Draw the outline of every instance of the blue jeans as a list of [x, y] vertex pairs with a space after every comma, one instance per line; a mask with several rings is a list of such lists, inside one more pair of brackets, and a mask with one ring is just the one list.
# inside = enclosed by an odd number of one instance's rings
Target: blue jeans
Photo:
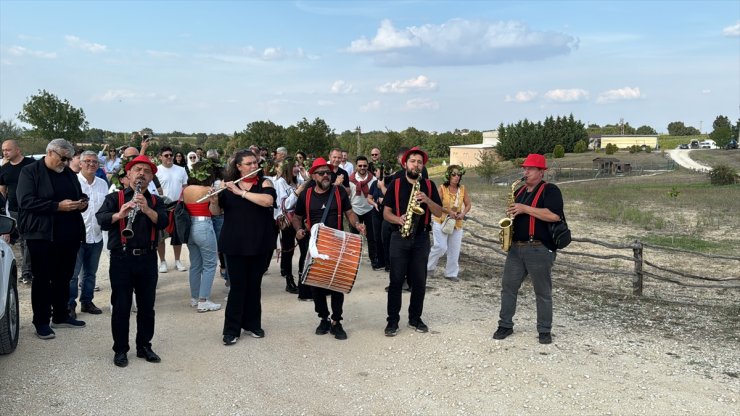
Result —
[[201, 298], [208, 299], [210, 296], [218, 259], [216, 235], [213, 228], [213, 224], [211, 218], [195, 220], [192, 216], [192, 223], [188, 245], [190, 263], [189, 276], [191, 294], [191, 298]]
[[[221, 263], [221, 266], [225, 268], [226, 266], [225, 256], [221, 253], [221, 249], [218, 245], [221, 230], [223, 226], [224, 220], [224, 215], [222, 214], [220, 215], [212, 215], [211, 219], [212, 219], [213, 228], [215, 233], [218, 249], [219, 255], [219, 259]], [[225, 273], [224, 278], [227, 282], [229, 279], [228, 272], [226, 269]]]
[[514, 328], [513, 318], [516, 311], [518, 292], [527, 274], [531, 279], [536, 298], [537, 322], [537, 329], [539, 333], [551, 332], [553, 311], [552, 302], [552, 288], [551, 271], [555, 258], [555, 253], [551, 251], [542, 245], [532, 246], [513, 246], [509, 249], [505, 262], [502, 283], [499, 326], [506, 328]]
[[94, 288], [96, 284], [96, 275], [103, 246], [103, 241], [96, 243], [81, 243], [77, 255], [77, 259], [70, 283], [69, 302], [69, 306], [76, 306], [76, 300], [78, 296], [78, 279], [82, 279], [81, 284], [80, 303], [84, 304], [92, 302], [94, 295]]

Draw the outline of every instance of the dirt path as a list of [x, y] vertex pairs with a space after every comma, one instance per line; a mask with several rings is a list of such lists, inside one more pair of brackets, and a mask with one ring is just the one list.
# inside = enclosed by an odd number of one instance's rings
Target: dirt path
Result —
[[[189, 307], [187, 273], [171, 272], [161, 275], [156, 306], [157, 320], [154, 348], [164, 361], [152, 365], [130, 354], [130, 365], [123, 370], [112, 365], [109, 309], [99, 316], [79, 315], [89, 325], [83, 329], [59, 329], [55, 340], [42, 341], [32, 334], [29, 287], [21, 287], [22, 312], [20, 345], [14, 354], [0, 357], [0, 408], [3, 415], [151, 415], [342, 414], [621, 414], [739, 414], [740, 379], [700, 364], [717, 349], [722, 349], [730, 367], [740, 362], [740, 353], [725, 343], [712, 342], [710, 334], [689, 334], [671, 339], [641, 327], [636, 332], [574, 307], [578, 301], [561, 288], [556, 275], [554, 344], [539, 346], [535, 329], [534, 295], [528, 282], [523, 287], [514, 335], [503, 342], [490, 339], [497, 322], [500, 260], [492, 259], [492, 267], [477, 276], [470, 270], [461, 283], [430, 277], [424, 317], [432, 332], [420, 335], [403, 326], [397, 338], [384, 338], [387, 276], [363, 263], [357, 284], [345, 303], [347, 342], [313, 334], [318, 322], [311, 303], [300, 302], [286, 292], [274, 262], [263, 283], [263, 340], [244, 336], [233, 348], [221, 345], [222, 311], [199, 314]], [[102, 307], [110, 294], [106, 277], [95, 300]], [[225, 293], [222, 279], [214, 284], [214, 300], [222, 300]], [[402, 320], [409, 302], [405, 293]], [[100, 270], [108, 270], [106, 260]]]
[[672, 149], [667, 152], [673, 160], [681, 166], [685, 168], [701, 172], [708, 172], [712, 170], [711, 167], [700, 163], [694, 160], [690, 157], [690, 153], [693, 149]]

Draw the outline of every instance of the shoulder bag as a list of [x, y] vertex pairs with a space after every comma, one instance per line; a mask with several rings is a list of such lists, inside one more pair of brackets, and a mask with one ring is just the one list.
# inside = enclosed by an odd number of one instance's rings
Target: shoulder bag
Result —
[[[455, 228], [456, 223], [456, 219], [452, 218], [451, 216], [447, 215], [443, 221], [441, 227], [441, 231], [445, 234], [449, 235], [453, 233]], [[458, 188], [458, 192], [456, 194], [455, 199], [451, 207], [452, 209], [458, 205], [460, 190], [462, 189]]]

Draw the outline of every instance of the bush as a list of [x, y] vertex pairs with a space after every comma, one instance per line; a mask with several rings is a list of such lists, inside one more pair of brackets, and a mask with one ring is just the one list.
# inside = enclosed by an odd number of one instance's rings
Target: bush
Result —
[[737, 180], [737, 173], [734, 169], [727, 165], [723, 164], [720, 164], [713, 167], [713, 170], [709, 173], [710, 181], [711, 185], [729, 185], [734, 184]]
[[644, 149], [645, 153], [651, 153], [653, 150], [651, 146], [645, 146]]
[[563, 158], [565, 154], [565, 150], [563, 146], [559, 144], [554, 147], [553, 154], [552, 154], [554, 158]]
[[494, 177], [498, 175], [501, 172], [502, 168], [498, 160], [497, 154], [492, 151], [484, 151], [478, 156], [479, 164], [475, 169], [475, 172], [482, 178], [487, 182], [490, 183]]
[[629, 153], [632, 154], [637, 153], [642, 151], [642, 149], [640, 146], [636, 145], [633, 145], [628, 148]]
[[588, 148], [588, 147], [587, 143], [583, 140], [578, 140], [574, 146], [574, 153], [585, 153]]
[[614, 144], [609, 143], [611, 144], [607, 144], [605, 148], [605, 152], [607, 155], [611, 155], [614, 154], [618, 151], [618, 147]]

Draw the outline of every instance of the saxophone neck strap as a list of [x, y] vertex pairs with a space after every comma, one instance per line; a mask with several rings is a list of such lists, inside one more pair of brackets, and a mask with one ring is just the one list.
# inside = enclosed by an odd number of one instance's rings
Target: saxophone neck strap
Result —
[[[536, 207], [540, 196], [543, 192], [547, 184], [544, 180], [539, 187], [531, 204], [532, 207]], [[534, 240], [535, 224], [535, 217], [530, 214], [529, 223], [529, 235], [530, 241]]]

